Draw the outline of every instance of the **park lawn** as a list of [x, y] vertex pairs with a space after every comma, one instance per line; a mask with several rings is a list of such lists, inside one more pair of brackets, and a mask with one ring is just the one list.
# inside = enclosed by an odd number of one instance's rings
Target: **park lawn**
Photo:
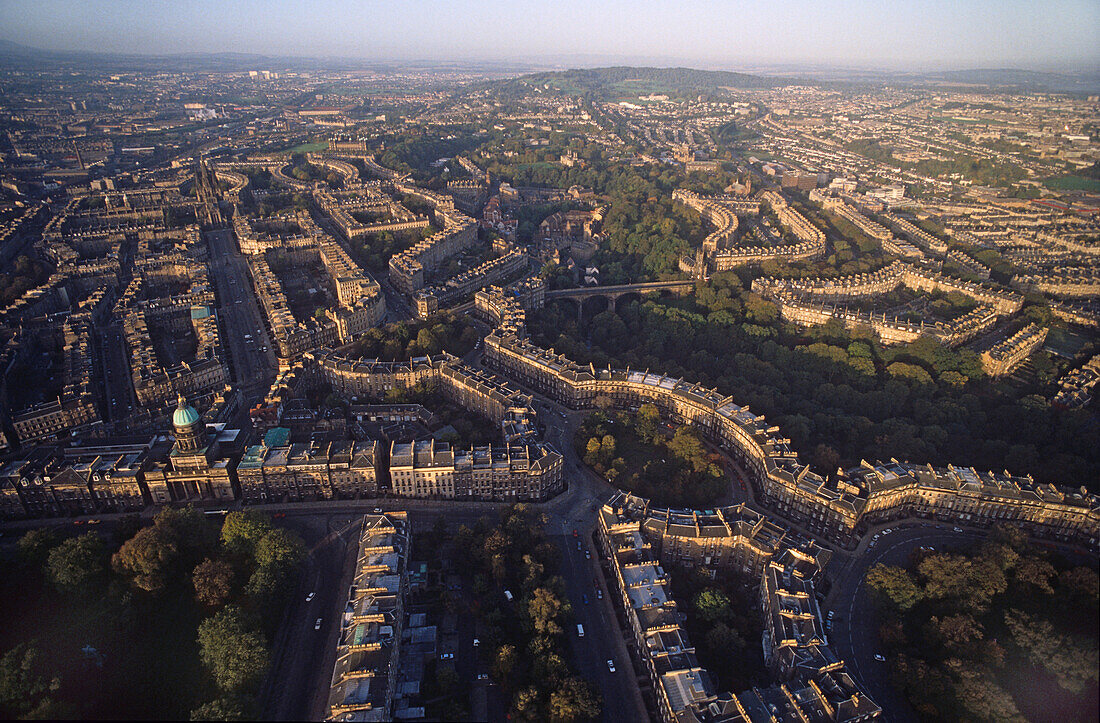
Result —
[[[193, 600], [189, 581], [167, 590], [156, 599], [133, 593], [102, 589], [83, 599], [69, 598], [53, 590], [37, 573], [27, 572], [9, 563], [0, 577], [0, 594], [6, 619], [17, 623], [5, 625], [0, 633], [0, 652], [6, 652], [20, 643], [34, 643], [46, 672], [61, 679], [60, 689], [50, 696], [67, 705], [81, 718], [186, 720], [194, 707], [214, 694], [198, 656], [197, 627], [202, 615]], [[89, 645], [100, 655], [99, 664], [82, 650]]]
[[1067, 175], [1046, 179], [1042, 182], [1046, 188], [1053, 190], [1061, 190], [1065, 191], [1076, 190], [1080, 190], [1092, 192], [1100, 192], [1100, 179], [1095, 179], [1077, 175]]
[[288, 149], [287, 152], [294, 153], [312, 153], [322, 151], [327, 149], [329, 145], [325, 140], [321, 142], [304, 143]]
[[[612, 417], [601, 426], [606, 428], [615, 441], [613, 460], [621, 460], [621, 470], [610, 482], [615, 486], [648, 499], [655, 505], [679, 508], [709, 508], [718, 503], [727, 490], [728, 478], [724, 475], [718, 478], [709, 477], [706, 473], [695, 472], [688, 461], [678, 456], [668, 445], [669, 437], [662, 433], [656, 443], [646, 442], [632, 426], [622, 422], [630, 416], [621, 414]], [[587, 422], [578, 430], [575, 440], [575, 447], [579, 456], [584, 460], [589, 439], [594, 436], [594, 428]], [[720, 457], [703, 448], [699, 451], [715, 463], [720, 463]], [[593, 470], [607, 478], [607, 472], [597, 465]]]

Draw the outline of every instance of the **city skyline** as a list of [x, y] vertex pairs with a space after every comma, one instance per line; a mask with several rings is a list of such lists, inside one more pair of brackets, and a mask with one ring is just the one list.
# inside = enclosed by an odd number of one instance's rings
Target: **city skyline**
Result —
[[0, 3], [0, 18], [7, 30], [4, 40], [47, 50], [135, 54], [244, 53], [273, 56], [340, 57], [382, 61], [526, 62], [530, 63], [691, 65], [717, 69], [738, 69], [781, 64], [914, 71], [1016, 67], [1023, 69], [1095, 72], [1100, 66], [1094, 31], [1100, 24], [1100, 5], [1080, 0], [1059, 0], [1045, 5], [1040, 15], [1025, 2], [934, 2], [925, 4], [845, 2], [825, 6], [797, 1], [773, 4], [765, 8], [746, 3], [705, 3], [684, 12], [655, 3], [557, 3], [553, 9], [531, 2], [475, 4], [414, 2], [399, 6], [331, 0], [319, 2], [144, 4], [120, 1], [105, 12], [103, 6], [59, 0], [39, 3]]

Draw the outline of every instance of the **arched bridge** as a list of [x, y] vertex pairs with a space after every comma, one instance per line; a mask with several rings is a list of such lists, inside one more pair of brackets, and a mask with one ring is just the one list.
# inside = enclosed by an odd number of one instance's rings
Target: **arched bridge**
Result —
[[689, 293], [694, 290], [696, 282], [692, 279], [683, 280], [665, 281], [606, 286], [593, 286], [547, 291], [545, 295], [546, 302], [556, 299], [567, 299], [574, 300], [577, 304], [578, 321], [581, 318], [585, 302], [589, 299], [596, 298], [606, 299], [609, 310], [614, 311], [619, 298], [628, 295], [641, 295], [647, 293], [671, 292], [680, 294]]

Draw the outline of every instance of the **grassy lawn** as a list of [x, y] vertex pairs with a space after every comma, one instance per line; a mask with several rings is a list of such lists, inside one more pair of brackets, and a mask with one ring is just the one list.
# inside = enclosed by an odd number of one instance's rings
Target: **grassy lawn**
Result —
[[[0, 630], [0, 650], [5, 652], [21, 643], [34, 643], [45, 669], [62, 682], [54, 697], [81, 718], [187, 720], [192, 709], [213, 693], [199, 659], [196, 628], [201, 618], [188, 580], [156, 599], [111, 589], [102, 589], [84, 598], [65, 596], [51, 588], [40, 575], [6, 560], [0, 578], [0, 597], [8, 624]], [[82, 651], [89, 645], [101, 655], [99, 662]]]
[[589, 417], [577, 432], [574, 442], [578, 455], [598, 474], [610, 479], [613, 485], [651, 500], [655, 505], [677, 507], [708, 508], [718, 503], [728, 487], [728, 480], [721, 468], [721, 456], [710, 453], [694, 431], [685, 427], [679, 436], [659, 429], [649, 438], [639, 431], [639, 423], [634, 415], [623, 413], [612, 415], [597, 412]]
[[286, 152], [295, 153], [310, 153], [319, 152], [327, 149], [329, 144], [326, 140], [321, 142], [304, 143], [285, 150]]

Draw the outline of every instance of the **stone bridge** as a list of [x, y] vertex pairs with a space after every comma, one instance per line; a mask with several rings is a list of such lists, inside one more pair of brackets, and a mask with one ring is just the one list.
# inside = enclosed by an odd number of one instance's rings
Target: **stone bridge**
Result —
[[607, 301], [609, 311], [615, 311], [617, 302], [622, 296], [640, 296], [649, 293], [666, 293], [685, 294], [694, 291], [696, 281], [688, 279], [683, 280], [651, 282], [606, 286], [593, 286], [547, 291], [544, 296], [547, 302], [557, 299], [568, 299], [576, 302], [578, 323], [582, 320], [583, 311], [587, 300], [595, 298], [601, 298]]

